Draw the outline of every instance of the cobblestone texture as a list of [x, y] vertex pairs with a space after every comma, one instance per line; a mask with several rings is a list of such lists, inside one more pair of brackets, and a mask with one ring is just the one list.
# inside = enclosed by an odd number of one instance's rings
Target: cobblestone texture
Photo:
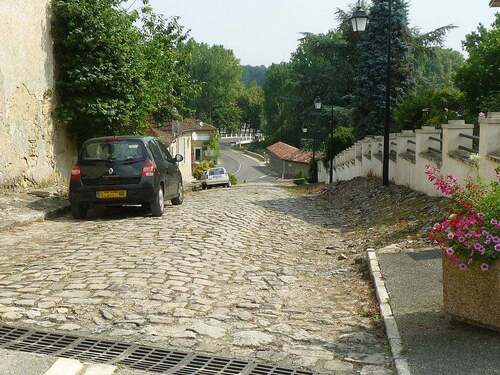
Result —
[[284, 188], [254, 186], [229, 189], [217, 189], [190, 194], [182, 206], [168, 206], [164, 218], [152, 218], [135, 209], [107, 211], [101, 216], [84, 222], [63, 218], [0, 232], [0, 315], [3, 321], [36, 327], [72, 331], [113, 338], [256, 360], [285, 366], [302, 367], [330, 374], [381, 373], [390, 363], [386, 341], [373, 317], [373, 295], [368, 283], [339, 256], [326, 248], [340, 242], [341, 217], [327, 208], [324, 201], [293, 194]]

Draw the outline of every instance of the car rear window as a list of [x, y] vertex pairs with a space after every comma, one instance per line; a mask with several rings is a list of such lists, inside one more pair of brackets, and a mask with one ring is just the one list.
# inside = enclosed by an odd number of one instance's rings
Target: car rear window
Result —
[[215, 168], [217, 169], [213, 169], [209, 170], [209, 175], [213, 176], [216, 175], [222, 175], [226, 173], [225, 169], [223, 168]]
[[84, 145], [81, 155], [82, 160], [89, 161], [97, 161], [101, 160], [108, 161], [126, 161], [143, 160], [146, 156], [143, 145], [139, 141], [129, 140], [116, 140], [110, 141], [104, 140], [102, 141], [91, 142]]

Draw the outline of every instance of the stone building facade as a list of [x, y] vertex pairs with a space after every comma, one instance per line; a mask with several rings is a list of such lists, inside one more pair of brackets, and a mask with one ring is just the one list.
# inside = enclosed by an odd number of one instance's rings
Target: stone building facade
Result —
[[69, 138], [63, 125], [56, 123], [52, 117], [54, 106], [54, 66], [53, 43], [51, 36], [51, 19], [50, 0], [1, 0], [0, 5], [0, 99], [0, 187], [11, 186], [34, 186], [50, 183], [57, 179], [66, 178], [76, 155], [75, 145]]

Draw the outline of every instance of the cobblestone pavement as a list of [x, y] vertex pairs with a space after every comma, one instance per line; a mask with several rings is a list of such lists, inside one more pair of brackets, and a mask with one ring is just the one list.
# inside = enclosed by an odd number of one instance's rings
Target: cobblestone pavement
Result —
[[126, 340], [266, 362], [289, 367], [302, 367], [329, 374], [387, 374], [390, 360], [385, 339], [373, 317], [373, 295], [368, 284], [353, 267], [341, 262], [342, 256], [325, 250], [330, 244], [340, 242], [340, 216], [327, 209], [324, 202], [297, 195], [279, 187], [253, 185], [228, 189], [216, 189], [189, 194], [183, 206], [169, 206], [163, 218], [146, 217], [143, 212], [131, 208], [108, 211], [87, 221], [76, 221], [67, 217], [0, 232], [0, 314], [4, 322]]

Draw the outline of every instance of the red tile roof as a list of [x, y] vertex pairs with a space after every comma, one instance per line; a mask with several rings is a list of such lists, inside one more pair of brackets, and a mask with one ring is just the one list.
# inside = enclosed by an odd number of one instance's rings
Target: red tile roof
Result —
[[[293, 146], [287, 144], [283, 142], [279, 142], [267, 147], [267, 150], [279, 159], [298, 163], [309, 164], [312, 159], [312, 152], [303, 151]], [[317, 153], [317, 157], [320, 157], [319, 153]]]

